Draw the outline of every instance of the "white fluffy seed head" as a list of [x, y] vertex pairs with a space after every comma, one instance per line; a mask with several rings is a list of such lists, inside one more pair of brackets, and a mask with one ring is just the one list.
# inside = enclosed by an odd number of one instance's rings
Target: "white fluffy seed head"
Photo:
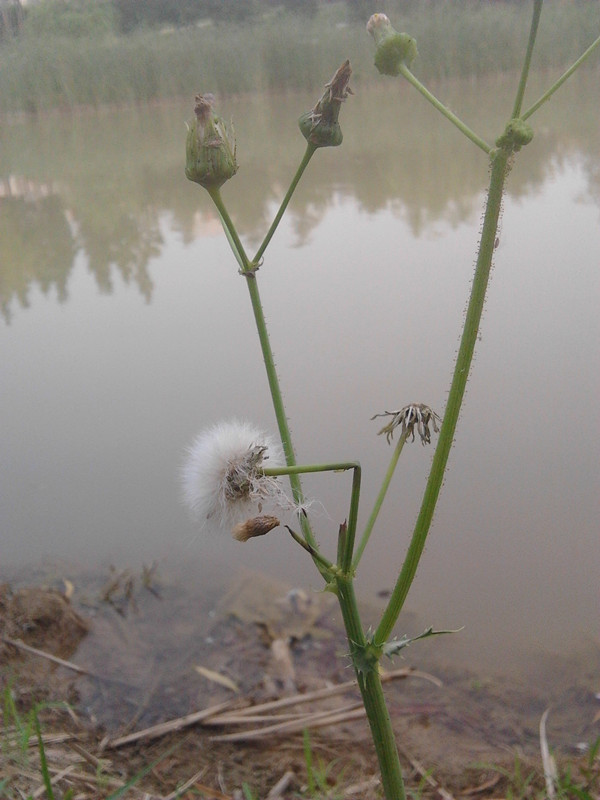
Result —
[[290, 502], [283, 492], [278, 480], [261, 474], [262, 467], [280, 466], [285, 463], [281, 449], [271, 437], [249, 423], [234, 420], [219, 423], [199, 434], [190, 447], [182, 471], [183, 499], [198, 520], [202, 528], [231, 531], [236, 524], [260, 513], [263, 503], [289, 506]]

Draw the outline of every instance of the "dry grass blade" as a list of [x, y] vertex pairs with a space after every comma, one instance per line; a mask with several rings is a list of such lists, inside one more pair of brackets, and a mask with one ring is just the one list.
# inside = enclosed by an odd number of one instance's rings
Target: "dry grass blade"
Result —
[[550, 752], [547, 740], [546, 731], [546, 721], [550, 709], [546, 709], [541, 718], [539, 727], [540, 735], [540, 747], [548, 800], [553, 800], [556, 796], [556, 791], [557, 773], [556, 764], [554, 759]]
[[280, 779], [270, 790], [265, 800], [276, 800], [284, 795], [283, 794], [295, 777], [294, 771], [286, 771]]
[[212, 741], [228, 742], [244, 741], [266, 737], [278, 733], [296, 733], [308, 728], [322, 727], [359, 718], [365, 715], [364, 707], [360, 701], [333, 712], [329, 710], [305, 715], [301, 719], [279, 723], [264, 727], [241, 732], [212, 737]]
[[410, 753], [404, 748], [398, 746], [399, 751], [410, 763], [415, 770], [425, 781], [429, 786], [433, 788], [442, 800], [454, 800], [454, 796], [443, 788], [429, 773], [421, 763]]
[[[49, 782], [53, 785], [57, 784], [58, 782], [68, 775], [73, 772], [74, 766], [70, 765], [53, 775], [53, 776]], [[43, 796], [46, 791], [46, 787], [42, 784], [32, 793], [31, 797], [35, 800], [38, 798]]]
[[[288, 707], [328, 698], [355, 688], [357, 684], [354, 679], [334, 686], [301, 694], [297, 694], [277, 700], [240, 709], [205, 720], [204, 725], [217, 725], [236, 724], [240, 722], [242, 717], [258, 715], [268, 711], [276, 711]], [[440, 688], [443, 683], [431, 674], [407, 668], [403, 668], [398, 670], [382, 673], [382, 682], [409, 677], [415, 677], [430, 681]]]
[[187, 792], [187, 790], [194, 786], [206, 772], [208, 768], [205, 766], [195, 774], [175, 791], [163, 798], [163, 800], [175, 800], [182, 797], [183, 793]]
[[105, 742], [105, 747], [112, 748], [117, 748], [130, 743], [138, 741], [141, 739], [156, 738], [171, 732], [176, 731], [194, 724], [216, 714], [224, 709], [231, 707], [232, 703], [228, 701], [188, 715], [163, 723], [114, 739], [110, 739]]

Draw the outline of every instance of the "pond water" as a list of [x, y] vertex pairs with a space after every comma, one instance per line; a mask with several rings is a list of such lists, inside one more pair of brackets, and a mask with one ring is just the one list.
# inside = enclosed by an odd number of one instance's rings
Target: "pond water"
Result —
[[[1, 417], [3, 421], [0, 558], [2, 575], [45, 562], [131, 566], [153, 563], [206, 590], [230, 583], [241, 568], [262, 571], [297, 586], [321, 588], [312, 564], [286, 534], [275, 533], [242, 546], [228, 537], [200, 537], [180, 500], [179, 474], [185, 448], [200, 429], [222, 419], [243, 418], [276, 432], [246, 287], [206, 194], [183, 176], [185, 126], [192, 98], [162, 106], [13, 121], [3, 126], [0, 186]], [[470, 383], [433, 529], [407, 607], [423, 625], [465, 630], [434, 645], [447, 661], [483, 670], [526, 671], [533, 653], [576, 652], [597, 640], [599, 377], [600, 143], [595, 76], [588, 73], [574, 80], [533, 118], [536, 139], [519, 157], [510, 177], [491, 285]], [[315, 155], [257, 276], [300, 463], [359, 459], [363, 466], [362, 522], [366, 520], [391, 453], [372, 414], [420, 401], [443, 413], [472, 274], [488, 172], [485, 158], [406, 86], [386, 81], [375, 89], [360, 84], [343, 109], [344, 145]], [[240, 170], [222, 194], [249, 250], [257, 249], [305, 147], [294, 121], [316, 98], [301, 93], [220, 99], [220, 113], [235, 120]], [[357, 576], [358, 594], [373, 604], [392, 586], [409, 539], [433, 450], [416, 443], [405, 447], [392, 489]], [[501, 128], [516, 80], [502, 76], [435, 87], [444, 100], [490, 141]], [[329, 475], [305, 480], [306, 493], [317, 500], [314, 524], [325, 549], [334, 554], [337, 526], [348, 514], [349, 476]], [[542, 74], [533, 80], [532, 102], [551, 80]]]

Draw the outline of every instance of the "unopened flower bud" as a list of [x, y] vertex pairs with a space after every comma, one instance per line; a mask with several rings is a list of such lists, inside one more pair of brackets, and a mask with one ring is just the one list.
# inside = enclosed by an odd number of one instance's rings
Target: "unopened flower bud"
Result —
[[238, 524], [233, 529], [232, 534], [234, 539], [244, 542], [255, 537], [264, 535], [280, 525], [280, 521], [277, 517], [268, 515], [261, 515]]
[[367, 24], [367, 31], [373, 36], [376, 45], [375, 66], [381, 74], [396, 76], [400, 74], [400, 67], [404, 62], [409, 68], [418, 54], [416, 40], [406, 33], [398, 33], [393, 27], [388, 17], [382, 13], [373, 14]]
[[337, 146], [342, 143], [343, 135], [338, 120], [341, 104], [352, 91], [348, 86], [352, 71], [348, 60], [341, 65], [330, 82], [325, 85], [326, 91], [312, 110], [301, 115], [299, 122], [300, 130], [307, 141], [317, 147]]
[[214, 97], [210, 94], [196, 96], [195, 119], [189, 123], [186, 144], [186, 159], [185, 174], [188, 179], [199, 184], [208, 189], [217, 189], [237, 172], [235, 140], [223, 120], [216, 115], [213, 110]]
[[503, 134], [496, 140], [496, 146], [512, 152], [518, 152], [522, 146], [529, 144], [533, 138], [534, 134], [532, 127], [525, 121], [519, 118], [513, 118], [508, 123]]

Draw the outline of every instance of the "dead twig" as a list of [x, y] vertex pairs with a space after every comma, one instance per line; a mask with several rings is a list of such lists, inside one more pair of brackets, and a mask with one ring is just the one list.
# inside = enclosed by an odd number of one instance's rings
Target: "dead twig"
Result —
[[71, 662], [62, 659], [51, 654], [28, 645], [20, 640], [16, 640], [2, 635], [2, 640], [3, 642], [23, 651], [39, 656], [66, 668], [84, 675], [90, 675], [91, 673], [87, 670]]

